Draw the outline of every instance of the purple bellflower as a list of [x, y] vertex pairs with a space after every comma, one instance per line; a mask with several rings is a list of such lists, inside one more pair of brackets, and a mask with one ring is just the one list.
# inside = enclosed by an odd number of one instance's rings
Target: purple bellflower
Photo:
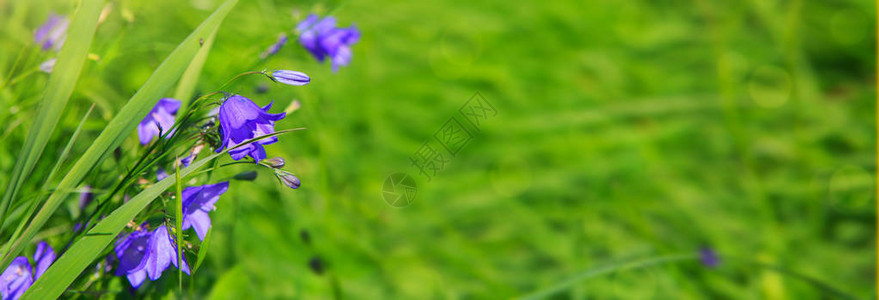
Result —
[[[177, 250], [175, 240], [169, 235], [166, 225], [161, 225], [151, 232], [142, 228], [124, 236], [117, 241], [114, 249], [119, 262], [115, 275], [125, 275], [134, 289], [139, 288], [147, 277], [156, 281], [166, 269], [172, 264], [177, 268]], [[191, 273], [184, 259], [182, 269], [187, 274]]]
[[40, 242], [37, 246], [34, 256], [34, 262], [37, 266], [33, 269], [25, 256], [16, 257], [10, 265], [0, 275], [0, 294], [3, 300], [12, 299], [18, 299], [33, 283], [38, 278], [47, 270], [54, 260], [56, 255], [53, 249], [46, 242]]
[[180, 107], [181, 102], [175, 99], [169, 98], [162, 98], [143, 120], [142, 120], [138, 126], [138, 133], [141, 144], [145, 145], [149, 143], [154, 137], [158, 136], [160, 132], [160, 127], [163, 134], [173, 127], [174, 123], [174, 116]]
[[322, 19], [312, 13], [304, 20], [297, 25], [296, 30], [300, 32], [300, 42], [318, 61], [323, 62], [326, 57], [329, 57], [331, 62], [333, 71], [337, 73], [339, 66], [346, 66], [351, 62], [352, 54], [350, 47], [356, 43], [360, 37], [360, 33], [354, 25], [347, 28], [340, 28], [336, 27], [336, 19], [332, 17], [326, 17]]
[[[285, 118], [285, 113], [274, 114], [268, 113], [271, 103], [261, 108], [249, 99], [239, 95], [233, 95], [220, 106], [219, 116], [220, 124], [220, 132], [222, 139], [222, 146], [215, 151], [220, 152], [225, 148], [233, 148], [245, 141], [254, 138], [274, 133], [274, 122]], [[258, 162], [267, 157], [263, 146], [277, 142], [277, 137], [273, 136], [253, 142], [242, 147], [228, 151], [234, 160], [239, 160], [248, 155]]]
[[207, 233], [211, 226], [211, 222], [208, 213], [215, 209], [215, 205], [221, 195], [227, 191], [229, 186], [228, 181], [215, 184], [193, 187], [187, 187], [182, 191], [183, 203], [183, 220], [182, 229], [185, 230], [193, 227], [199, 239], [203, 241]]
[[20, 256], [15, 258], [9, 266], [0, 276], [0, 294], [2, 294], [2, 299], [17, 299], [33, 284], [32, 269], [27, 258], [23, 256]]
[[69, 24], [69, 19], [59, 15], [51, 14], [46, 22], [41, 25], [34, 33], [34, 40], [37, 45], [40, 45], [41, 49], [45, 51], [54, 48], [55, 51], [59, 51], [66, 38], [66, 34]]

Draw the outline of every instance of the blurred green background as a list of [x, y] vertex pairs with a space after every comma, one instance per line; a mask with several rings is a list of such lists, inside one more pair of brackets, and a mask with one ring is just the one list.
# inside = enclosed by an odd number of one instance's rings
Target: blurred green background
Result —
[[[875, 298], [876, 32], [875, 3], [865, 0], [811, 1], [613, 1], [609, 0], [521, 2], [497, 1], [296, 1], [242, 0], [222, 25], [198, 85], [198, 92], [210, 93], [241, 71], [291, 69], [309, 73], [313, 83], [304, 87], [271, 86], [265, 95], [255, 90], [267, 80], [255, 77], [236, 82], [227, 91], [244, 95], [263, 105], [274, 100], [276, 113], [298, 98], [303, 107], [277, 124], [277, 128], [309, 128], [284, 136], [267, 152], [287, 158], [288, 168], [302, 179], [302, 187], [294, 191], [278, 184], [267, 170], [253, 183], [234, 181], [213, 212], [214, 235], [206, 265], [194, 276], [193, 293], [215, 299], [366, 298], [509, 298], [563, 286], [553, 297], [587, 299], [669, 299], [692, 298], [803, 299], [827, 297], [827, 292], [790, 272], [807, 276], [861, 298]], [[90, 103], [98, 104], [82, 140], [92, 140], [165, 57], [220, 3], [212, 0], [172, 1], [114, 0], [98, 30], [89, 60], [62, 122], [37, 169], [49, 168]], [[350, 65], [333, 74], [329, 65], [316, 62], [293, 38], [276, 56], [254, 66], [258, 55], [306, 14], [331, 12], [343, 27], [354, 23], [363, 32]], [[71, 14], [77, 1], [0, 1], [0, 66], [5, 78], [19, 53], [25, 53], [27, 71], [53, 55], [33, 48], [31, 33], [52, 12]], [[409, 160], [477, 91], [497, 109], [497, 115], [484, 121], [469, 143], [428, 181]], [[0, 92], [0, 168], [11, 171], [48, 76], [37, 72]], [[645, 259], [693, 253], [708, 245], [720, 254], [721, 265], [709, 269], [695, 260], [678, 261], [566, 282], [587, 271]], [[416, 201], [400, 209], [383, 200], [382, 186], [392, 173], [408, 174], [417, 181]], [[61, 212], [43, 235], [49, 238], [70, 224]], [[220, 173], [230, 175], [253, 168], [236, 164]], [[134, 132], [122, 149], [139, 148]], [[86, 141], [74, 149], [77, 156], [89, 145]], [[158, 292], [154, 284], [145, 293]]]

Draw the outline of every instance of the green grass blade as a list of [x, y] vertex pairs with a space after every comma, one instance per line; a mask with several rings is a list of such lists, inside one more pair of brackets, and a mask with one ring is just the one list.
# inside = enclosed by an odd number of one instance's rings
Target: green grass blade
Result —
[[[209, 162], [233, 149], [239, 148], [255, 141], [302, 129], [297, 128], [278, 131], [274, 133], [245, 141], [234, 148], [225, 150], [193, 163], [189, 166], [180, 171], [180, 175], [170, 176], [141, 192], [103, 219], [98, 224], [79, 240], [72, 245], [27, 291], [21, 299], [53, 299], [58, 298], [80, 273], [88, 267], [117, 236], [124, 228], [128, 222], [132, 220], [157, 197], [177, 182], [177, 178], [183, 179]], [[182, 243], [181, 239], [178, 244]]]
[[599, 267], [594, 269], [588, 270], [552, 286], [521, 297], [518, 299], [541, 299], [549, 297], [559, 292], [567, 289], [588, 279], [614, 272], [641, 268], [668, 263], [691, 260], [697, 260], [698, 256], [694, 254], [679, 254], [675, 255], [663, 256], [640, 260]]
[[211, 227], [206, 234], [204, 241], [200, 244], [196, 262], [195, 266], [192, 269], [192, 273], [194, 277], [195, 272], [200, 268], [207, 254], [207, 250], [209, 249], [211, 239], [212, 227]]
[[[183, 188], [180, 176], [180, 164], [178, 164], [175, 171], [176, 181], [176, 199], [174, 202], [176, 238], [177, 261], [178, 271], [178, 291], [181, 296], [183, 292], [182, 290], [183, 272], [182, 263], [184, 254], [182, 248], [183, 237], [182, 224], [183, 214], [182, 201], [183, 203], [182, 192]], [[177, 161], [176, 157], [174, 161]]]
[[175, 91], [174, 98], [181, 101], [180, 111], [185, 111], [193, 95], [194, 91], [202, 70], [215, 38], [217, 30], [214, 30], [206, 40], [182, 76]]
[[69, 26], [68, 36], [59, 53], [57, 62], [49, 78], [43, 99], [39, 107], [34, 120], [18, 158], [0, 204], [0, 223], [3, 223], [8, 208], [35, 165], [51, 136], [72, 93], [76, 83], [80, 75], [93, 39], [98, 20], [104, 1], [100, 0], [83, 0], [73, 17]]
[[[83, 126], [93, 110], [95, 105], [93, 104], [86, 113], [72, 135], [58, 159], [45, 180], [40, 192], [41, 192], [41, 196], [49, 191], [49, 187], [61, 165], [66, 159], [69, 154], [70, 150], [75, 143], [80, 133]], [[11, 241], [17, 239], [22, 230], [27, 223], [37, 206], [41, 201], [42, 197], [39, 197], [28, 204], [29, 206], [21, 221], [9, 240]], [[7, 249], [6, 248], [11, 244], [6, 244], [1, 251], [5, 253]]]
[[[237, 2], [237, 0], [228, 0], [186, 38], [163, 62], [138, 91], [109, 123], [103, 131], [64, 177], [56, 190], [67, 190], [77, 186], [99, 161], [119, 145], [134, 129], [165, 93], [181, 75], [198, 50], [200, 40], [218, 27]], [[5, 268], [11, 261], [27, 245], [63, 201], [63, 194], [52, 193], [46, 202], [25, 230], [20, 239], [16, 240], [0, 262], [0, 268]]]

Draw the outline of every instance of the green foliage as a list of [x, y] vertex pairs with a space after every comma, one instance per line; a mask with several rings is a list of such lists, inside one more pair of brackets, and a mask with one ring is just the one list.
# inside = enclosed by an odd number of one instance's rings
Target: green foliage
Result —
[[[723, 298], [804, 299], [833, 297], [835, 289], [862, 298], [875, 298], [875, 93], [875, 3], [861, 0], [834, 1], [548, 1], [512, 4], [504, 1], [411, 1], [380, 3], [349, 1], [241, 1], [214, 35], [208, 30], [183, 44], [173, 69], [163, 60], [221, 3], [212, 0], [117, 1], [87, 50], [101, 58], [86, 61], [79, 77], [63, 76], [73, 91], [54, 128], [38, 129], [48, 136], [42, 159], [34, 162], [31, 178], [21, 181], [13, 170], [27, 158], [20, 155], [36, 126], [47, 78], [38, 72], [0, 90], [0, 161], [0, 186], [21, 185], [9, 209], [9, 228], [15, 228], [43, 186], [65, 142], [93, 102], [96, 108], [57, 174], [65, 177], [49, 200], [61, 209], [48, 209], [11, 253], [26, 253], [36, 239], [48, 239], [57, 249], [69, 241], [69, 212], [64, 209], [76, 187], [131, 166], [141, 150], [130, 128], [160, 97], [175, 96], [184, 101], [213, 91], [240, 72], [282, 69], [300, 70], [312, 76], [312, 84], [298, 90], [269, 84], [267, 94], [256, 93], [256, 86], [271, 83], [258, 76], [245, 77], [226, 88], [264, 105], [273, 100], [275, 113], [299, 99], [301, 107], [278, 124], [278, 128], [309, 127], [308, 131], [284, 136], [267, 150], [270, 156], [284, 156], [288, 169], [303, 181], [295, 192], [262, 175], [255, 182], [233, 182], [212, 213], [212, 231], [199, 246], [189, 293], [211, 299], [278, 298], [511, 298], [531, 295], [583, 299], [656, 299]], [[307, 14], [331, 12], [343, 27], [355, 23], [363, 34], [350, 65], [335, 73], [309, 56], [293, 38], [277, 55], [261, 62], [255, 57]], [[43, 60], [30, 45], [31, 33], [50, 11], [73, 12], [68, 1], [0, 1], [0, 63], [1, 79], [16, 78]], [[408, 160], [477, 91], [496, 106], [499, 115], [486, 121], [465, 148], [428, 182]], [[107, 298], [129, 298], [125, 278], [91, 283], [91, 269], [107, 251], [112, 236], [89, 235], [76, 242], [38, 284], [40, 295], [77, 296], [80, 290], [102, 291]], [[390, 207], [381, 196], [385, 178], [399, 171], [417, 180], [415, 202], [403, 208]], [[116, 233], [153, 198], [143, 194], [106, 219], [95, 233]], [[173, 295], [179, 285], [176, 271], [144, 285], [133, 297]], [[718, 268], [706, 268], [693, 259], [664, 261], [665, 257], [687, 256], [710, 244], [722, 257]], [[228, 178], [253, 167], [241, 164], [216, 169], [211, 178]], [[154, 196], [172, 185], [173, 175], [150, 190]], [[125, 150], [118, 161], [103, 158], [118, 146]], [[313, 270], [316, 260], [324, 266], [321, 275]], [[12, 232], [4, 229], [0, 240], [10, 240]], [[174, 76], [151, 77], [160, 70]]]

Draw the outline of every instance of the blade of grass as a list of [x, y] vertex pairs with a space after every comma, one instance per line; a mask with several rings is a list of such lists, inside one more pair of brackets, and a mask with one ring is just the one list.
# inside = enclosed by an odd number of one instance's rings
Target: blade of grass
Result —
[[182, 295], [183, 267], [182, 263], [184, 254], [182, 248], [183, 240], [182, 221], [183, 217], [182, 204], [183, 199], [182, 196], [182, 182], [180, 176], [180, 164], [177, 164], [175, 173], [176, 179], [176, 200], [174, 201], [176, 240], [177, 259], [178, 273], [178, 291], [179, 295]]
[[[74, 165], [61, 181], [57, 189], [62, 190], [67, 190], [79, 184], [85, 175], [89, 173], [96, 164], [114, 149], [119, 146], [153, 107], [161, 97], [181, 75], [198, 50], [199, 46], [199, 40], [219, 26], [221, 22], [236, 4], [238, 0], [228, 0], [220, 7], [197, 28], [172, 52], [106, 127], [78, 161]], [[5, 268], [11, 261], [31, 240], [63, 201], [63, 194], [52, 193], [19, 239], [15, 241], [0, 263], [0, 269]]]
[[[42, 195], [49, 192], [49, 186], [53, 180], [63, 161], [65, 161], [68, 155], [70, 150], [77, 139], [83, 126], [96, 105], [92, 104], [73, 133], [61, 154], [45, 180], [41, 189], [41, 196], [34, 200], [30, 202], [27, 211], [16, 229], [9, 240], [11, 241], [17, 239], [27, 220], [29, 220], [39, 203], [41, 203]], [[1, 251], [5, 253], [10, 244], [6, 244]]]
[[175, 91], [174, 98], [181, 101], [180, 111], [186, 111], [191, 98], [192, 98], [195, 88], [209, 52], [212, 47], [217, 32], [216, 28], [205, 41], [192, 61], [182, 76]]
[[192, 270], [193, 277], [197, 270], [201, 267], [202, 263], [205, 258], [210, 245], [211, 240], [212, 226], [206, 233], [204, 241], [200, 244], [198, 253], [196, 263]]
[[[104, 0], [83, 0], [70, 22], [68, 36], [59, 53], [57, 62], [49, 78], [44, 95], [24, 144], [13, 169], [12, 175], [0, 203], [0, 223], [3, 223], [8, 207], [29, 175], [42, 153], [54, 130], [79, 78], [93, 38]], [[2, 267], [6, 266], [5, 262]]]
[[[152, 202], [157, 197], [177, 182], [177, 178], [185, 179], [189, 175], [216, 158], [227, 153], [231, 150], [239, 148], [255, 141], [303, 129], [297, 128], [278, 131], [274, 133], [245, 141], [237, 146], [209, 156], [193, 163], [188, 167], [181, 170], [179, 175], [170, 176], [137, 194], [102, 220], [84, 236], [70, 247], [23, 295], [21, 299], [54, 299], [59, 297], [64, 291], [103, 251], [110, 244], [132, 219]], [[181, 239], [178, 244], [182, 243]]]
[[666, 263], [691, 260], [698, 260], [698, 255], [692, 254], [679, 254], [673, 255], [663, 256], [623, 263], [608, 265], [585, 271], [575, 276], [550, 287], [535, 292], [521, 297], [518, 299], [541, 299], [546, 298], [571, 287], [588, 279], [609, 273], [633, 269], [637, 269]]

